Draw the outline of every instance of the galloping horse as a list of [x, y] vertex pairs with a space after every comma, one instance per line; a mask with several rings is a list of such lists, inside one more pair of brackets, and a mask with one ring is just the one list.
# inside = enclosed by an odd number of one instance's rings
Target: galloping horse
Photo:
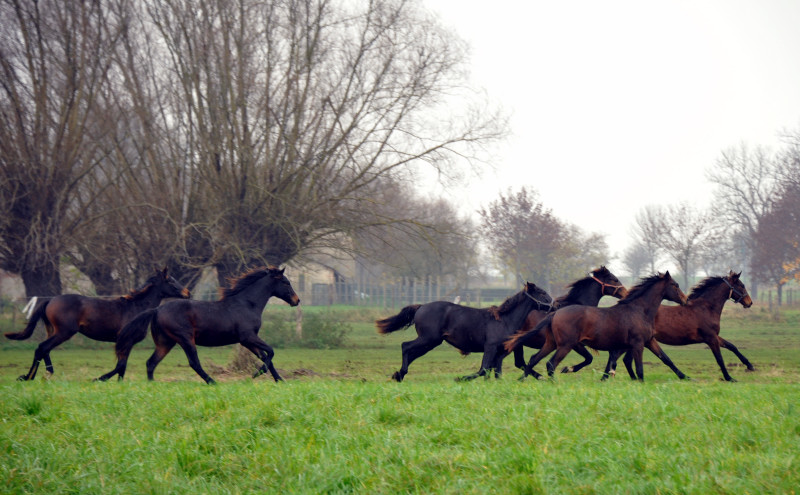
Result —
[[190, 298], [189, 290], [183, 287], [172, 277], [167, 275], [167, 267], [148, 279], [142, 288], [133, 291], [129, 294], [112, 300], [96, 298], [73, 294], [66, 294], [43, 300], [36, 305], [27, 325], [22, 332], [4, 334], [8, 339], [23, 340], [31, 336], [39, 320], [44, 322], [48, 338], [39, 345], [35, 351], [33, 363], [28, 373], [19, 377], [18, 380], [33, 380], [36, 374], [41, 360], [44, 359], [46, 370], [50, 373], [54, 372], [49, 352], [78, 333], [80, 333], [92, 339], [105, 342], [116, 342], [121, 328], [144, 310], [158, 306], [164, 298]]
[[[570, 284], [568, 293], [556, 299], [553, 305], [554, 310], [573, 305], [597, 306], [601, 298], [606, 295], [618, 298], [624, 297], [627, 293], [626, 289], [615, 275], [604, 266], [589, 272], [588, 276]], [[510, 345], [506, 345], [506, 349], [514, 352], [516, 367], [525, 370], [523, 351], [523, 346], [539, 349], [545, 344], [545, 332], [541, 330], [534, 332], [539, 324], [543, 327], [548, 326], [552, 318], [553, 312], [534, 310], [529, 314], [520, 330], [509, 339]], [[593, 359], [591, 354], [582, 344], [578, 344], [574, 350], [584, 358], [583, 362], [572, 367], [576, 371], [590, 364]], [[541, 324], [545, 320], [547, 324]]]
[[[696, 285], [689, 294], [687, 304], [683, 306], [660, 306], [655, 321], [655, 338], [660, 343], [678, 346], [699, 343], [706, 343], [713, 353], [725, 381], [736, 382], [729, 374], [720, 351], [721, 346], [734, 353], [747, 368], [747, 371], [753, 371], [754, 367], [745, 356], [740, 353], [736, 346], [719, 336], [721, 312], [726, 301], [730, 299], [746, 308], [752, 307], [752, 301], [744, 284], [740, 279], [741, 272], [737, 273], [730, 271], [726, 277], [716, 276], [706, 278]], [[608, 376], [610, 370], [615, 368], [618, 355], [610, 354], [604, 378]], [[627, 354], [623, 360], [629, 373], [633, 378], [633, 372], [630, 362], [630, 358]]]
[[546, 342], [528, 365], [531, 368], [555, 349], [555, 354], [547, 364], [548, 374], [552, 377], [554, 371], [563, 358], [579, 343], [587, 345], [593, 349], [611, 351], [622, 350], [631, 352], [636, 365], [636, 373], [639, 380], [643, 380], [642, 352], [645, 345], [649, 349], [680, 376], [686, 376], [678, 370], [653, 338], [655, 317], [662, 300], [666, 299], [682, 305], [686, 303], [686, 297], [668, 272], [645, 278], [614, 306], [605, 308], [599, 308], [583, 306], [571, 306], [557, 310], [553, 317], [546, 335]]
[[221, 298], [217, 301], [173, 301], [141, 314], [122, 329], [116, 347], [118, 362], [114, 370], [98, 378], [104, 382], [116, 374], [122, 379], [126, 369], [128, 356], [134, 345], [144, 339], [150, 326], [156, 349], [146, 363], [148, 380], [153, 380], [154, 369], [177, 343], [183, 349], [193, 370], [210, 385], [215, 382], [202, 368], [197, 353], [196, 345], [213, 347], [240, 343], [263, 361], [263, 365], [254, 373], [254, 378], [268, 370], [276, 382], [282, 380], [272, 362], [274, 350], [256, 335], [262, 323], [261, 315], [270, 297], [275, 296], [295, 307], [301, 302], [282, 270], [270, 267], [254, 269], [231, 281], [231, 286], [221, 291]]
[[496, 378], [501, 374], [503, 358], [507, 355], [502, 348], [502, 344], [509, 335], [520, 327], [526, 317], [532, 310], [550, 308], [552, 299], [546, 292], [532, 283], [526, 283], [523, 290], [505, 300], [501, 306], [481, 309], [462, 306], [444, 301], [436, 301], [422, 305], [418, 304], [404, 307], [397, 315], [376, 321], [378, 332], [384, 334], [409, 327], [414, 324], [418, 335], [417, 339], [402, 343], [402, 368], [391, 376], [400, 383], [407, 374], [410, 363], [446, 341], [466, 355], [473, 352], [484, 352], [480, 369], [477, 373], [460, 378], [466, 380], [486, 375], [490, 369], [494, 369]]

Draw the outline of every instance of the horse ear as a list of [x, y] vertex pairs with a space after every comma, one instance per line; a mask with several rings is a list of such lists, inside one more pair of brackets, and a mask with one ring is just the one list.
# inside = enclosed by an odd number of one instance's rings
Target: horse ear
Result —
[[163, 276], [166, 278], [168, 273], [168, 267], [165, 266], [162, 271]]
[[279, 270], [279, 275], [283, 276], [281, 275], [283, 275], [285, 271], [285, 266], [284, 268]]
[[669, 277], [671, 278], [670, 274], [668, 270], [667, 270], [664, 275], [663, 278], [665, 278]]

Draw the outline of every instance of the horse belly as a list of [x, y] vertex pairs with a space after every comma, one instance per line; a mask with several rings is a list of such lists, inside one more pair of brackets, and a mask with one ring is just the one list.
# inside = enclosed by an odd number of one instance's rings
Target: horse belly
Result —
[[659, 310], [656, 317], [654, 326], [656, 339], [660, 342], [669, 345], [686, 345], [704, 341], [699, 333], [699, 323], [692, 311], [685, 307], [677, 306], [662, 306]]

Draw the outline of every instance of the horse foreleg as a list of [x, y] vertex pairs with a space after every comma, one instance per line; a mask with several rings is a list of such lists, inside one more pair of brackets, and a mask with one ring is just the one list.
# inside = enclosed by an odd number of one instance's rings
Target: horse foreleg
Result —
[[156, 344], [156, 348], [153, 353], [148, 359], [146, 363], [147, 377], [149, 381], [154, 381], [154, 371], [157, 366], [171, 350], [174, 346], [176, 342], [162, 338], [159, 338]]
[[483, 357], [480, 368], [476, 373], [456, 378], [456, 381], [467, 381], [472, 380], [481, 376], [488, 378], [491, 373], [491, 371], [496, 365], [496, 360], [497, 350], [495, 346], [486, 346], [484, 349]]
[[[681, 379], [686, 379], [687, 377], [684, 373], [680, 371], [662, 349], [654, 337], [647, 343], [647, 348], [652, 352], [666, 365]], [[719, 349], [717, 346], [717, 354], [719, 354]], [[721, 355], [718, 361], [719, 363], [721, 360]], [[723, 373], [726, 374], [727, 370]], [[724, 367], [724, 362], [722, 366]]]
[[754, 367], [749, 361], [738, 349], [735, 345], [728, 341], [720, 337], [719, 336], [719, 341], [722, 347], [723, 347], [734, 353], [747, 368], [747, 371], [750, 372], [755, 371]]
[[639, 381], [643, 381], [643, 347], [637, 347], [633, 348], [629, 351], [635, 363], [636, 377]]
[[262, 360], [263, 364], [255, 373], [252, 378], [255, 378], [269, 371], [273, 378], [277, 382], [283, 380], [278, 373], [273, 364], [274, 350], [266, 343], [256, 336], [253, 338], [246, 342], [242, 342], [242, 344], [260, 359]]
[[719, 367], [722, 372], [724, 379], [729, 382], [736, 382], [736, 380], [732, 378], [728, 372], [721, 353], [719, 343], [717, 339], [714, 339], [707, 342], [708, 345], [712, 352]]
[[564, 367], [561, 372], [564, 373], [577, 372], [592, 363], [593, 359], [592, 355], [584, 345], [579, 343], [572, 349], [584, 358], [584, 361], [576, 365], [568, 367]]
[[519, 346], [515, 348], [513, 353], [514, 355], [515, 367], [524, 371], [525, 367], [524, 352], [523, 346]]
[[401, 345], [402, 353], [402, 362], [401, 369], [392, 375], [392, 379], [402, 382], [405, 375], [407, 374], [409, 365], [416, 359], [422, 356], [442, 343], [443, 339], [439, 339], [438, 341], [431, 341], [418, 338], [412, 341], [405, 342]]

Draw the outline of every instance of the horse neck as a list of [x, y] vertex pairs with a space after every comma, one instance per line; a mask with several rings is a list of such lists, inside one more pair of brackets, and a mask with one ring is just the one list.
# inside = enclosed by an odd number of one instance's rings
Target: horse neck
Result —
[[501, 316], [501, 320], [508, 324], [508, 326], [516, 330], [520, 328], [528, 314], [535, 309], [538, 309], [539, 305], [529, 297], [526, 296], [522, 302], [518, 304], [504, 315]]
[[244, 302], [250, 308], [260, 314], [264, 309], [270, 297], [272, 297], [273, 291], [269, 275], [264, 277], [238, 293], [230, 296], [230, 300], [238, 302]]
[[654, 321], [659, 307], [664, 298], [663, 295], [663, 291], [666, 281], [658, 281], [651, 286], [646, 292], [630, 303], [631, 306], [635, 306], [642, 310], [647, 318]]
[[711, 312], [717, 315], [721, 315], [724, 305], [729, 297], [729, 288], [725, 283], [721, 283], [712, 289], [705, 292], [699, 297], [690, 301], [689, 304], [694, 305], [702, 304], [709, 308]]
[[123, 298], [124, 304], [137, 309], [147, 309], [155, 307], [160, 303], [163, 298], [159, 294], [156, 288], [151, 285], [144, 292], [129, 298]]
[[576, 305], [597, 306], [603, 294], [601, 286], [597, 283], [590, 279], [583, 279], [592, 281], [592, 285], [589, 285], [584, 282], [581, 283], [580, 289], [575, 290], [575, 294], [570, 294], [570, 297], [564, 300], [560, 307], [572, 305]]

